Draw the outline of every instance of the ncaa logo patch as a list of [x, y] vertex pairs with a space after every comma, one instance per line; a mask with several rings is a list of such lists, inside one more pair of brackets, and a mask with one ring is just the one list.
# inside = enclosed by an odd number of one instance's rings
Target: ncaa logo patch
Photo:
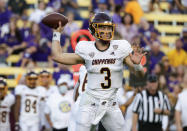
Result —
[[92, 52], [88, 54], [90, 55], [89, 56], [92, 58], [96, 55], [94, 54], [96, 53]]
[[113, 45], [113, 48], [115, 51], [118, 47], [118, 45]]
[[70, 111], [71, 111], [71, 104], [67, 101], [63, 101], [59, 104], [59, 108], [61, 112], [66, 113]]

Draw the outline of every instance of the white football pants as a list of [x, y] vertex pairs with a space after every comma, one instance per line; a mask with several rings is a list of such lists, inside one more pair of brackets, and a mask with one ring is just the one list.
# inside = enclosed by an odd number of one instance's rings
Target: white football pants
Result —
[[78, 111], [77, 113], [76, 122], [76, 131], [88, 131], [95, 130], [97, 124], [98, 124], [100, 120], [107, 131], [125, 131], [125, 123], [121, 110], [120, 110], [116, 99], [108, 99], [102, 100], [104, 99], [98, 99], [92, 96], [85, 91], [82, 95], [81, 98]]

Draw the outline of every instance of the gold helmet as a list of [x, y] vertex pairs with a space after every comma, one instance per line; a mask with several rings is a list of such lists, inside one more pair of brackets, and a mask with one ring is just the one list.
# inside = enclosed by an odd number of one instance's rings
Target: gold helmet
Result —
[[[104, 40], [104, 41], [108, 41], [112, 40], [114, 36], [115, 24], [113, 22], [111, 17], [107, 14], [103, 12], [102, 12], [95, 14], [95, 15], [90, 21], [89, 26], [89, 30], [92, 35], [97, 39]], [[102, 37], [102, 34], [106, 35], [107, 34], [110, 36], [107, 38]], [[102, 27], [108, 27], [108, 30], [103, 30]]]

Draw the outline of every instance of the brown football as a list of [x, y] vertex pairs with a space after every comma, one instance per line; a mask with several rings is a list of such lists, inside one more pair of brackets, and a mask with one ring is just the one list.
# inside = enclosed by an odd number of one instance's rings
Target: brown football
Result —
[[42, 19], [42, 23], [46, 25], [51, 28], [56, 28], [54, 29], [58, 28], [59, 24], [59, 21], [61, 21], [62, 26], [65, 26], [68, 22], [68, 18], [65, 16], [59, 13], [54, 12], [52, 13], [51, 13], [46, 16]]

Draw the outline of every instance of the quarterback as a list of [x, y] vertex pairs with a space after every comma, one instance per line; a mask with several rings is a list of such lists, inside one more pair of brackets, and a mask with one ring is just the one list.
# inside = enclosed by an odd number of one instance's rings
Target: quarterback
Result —
[[105, 13], [101, 12], [96, 14], [91, 20], [89, 24], [89, 30], [96, 39], [95, 41], [80, 41], [77, 45], [74, 53], [62, 53], [62, 49], [60, 45], [60, 38], [63, 27], [61, 26], [61, 22], [59, 22], [59, 27], [56, 29], [54, 29], [53, 35], [52, 52], [53, 56], [53, 60], [60, 63], [68, 65], [80, 64], [84, 64], [86, 68], [87, 72], [87, 87], [85, 91], [82, 95], [80, 101], [79, 107], [76, 120], [76, 131], [88, 131], [94, 129], [100, 120], [107, 131], [124, 131], [124, 119], [122, 114], [120, 110], [116, 99], [116, 95], [118, 88], [122, 87], [123, 69], [123, 64], [128, 65], [129, 69], [138, 76], [143, 76], [144, 74], [143, 68], [140, 64], [140, 62], [145, 53], [142, 53], [142, 50], [137, 47], [133, 50], [130, 45], [128, 41], [124, 40], [112, 40], [114, 35], [115, 25], [112, 21], [111, 17]]

